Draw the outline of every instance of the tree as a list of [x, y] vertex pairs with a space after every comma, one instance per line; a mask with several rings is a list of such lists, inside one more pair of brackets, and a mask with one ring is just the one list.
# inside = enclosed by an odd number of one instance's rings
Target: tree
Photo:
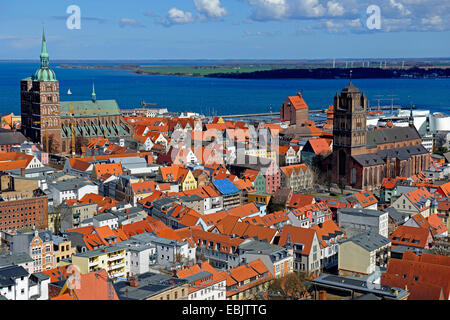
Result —
[[301, 272], [294, 273], [290, 273], [280, 278], [274, 279], [270, 284], [267, 290], [268, 299], [275, 300], [296, 300], [310, 297], [309, 291], [311, 287], [310, 282], [306, 278], [306, 274]]
[[433, 151], [434, 154], [443, 155], [449, 151], [447, 147], [443, 146], [439, 146], [441, 147], [434, 148]]
[[61, 150], [61, 146], [59, 142], [52, 133], [48, 138], [48, 151], [50, 154], [54, 154], [59, 152]]
[[89, 142], [87, 138], [83, 137], [76, 137], [75, 142], [75, 153], [78, 154], [82, 154], [82, 147], [85, 147], [88, 143]]

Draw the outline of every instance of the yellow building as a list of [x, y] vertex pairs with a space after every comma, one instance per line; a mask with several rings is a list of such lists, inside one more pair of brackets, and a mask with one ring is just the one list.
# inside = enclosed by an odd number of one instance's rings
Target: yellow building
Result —
[[181, 183], [182, 187], [182, 191], [192, 190], [197, 189], [197, 182], [194, 176], [190, 170], [189, 169]]
[[251, 202], [252, 202], [268, 205], [270, 201], [272, 195], [260, 193], [249, 193], [248, 196], [248, 201]]
[[387, 267], [387, 262], [390, 257], [391, 245], [391, 241], [375, 232], [366, 232], [364, 233], [358, 233], [344, 241], [340, 242], [338, 246], [338, 270], [340, 276], [365, 276], [370, 274], [375, 271], [377, 267]]
[[103, 269], [107, 271], [109, 277], [114, 278], [127, 276], [129, 272], [129, 268], [126, 264], [126, 249], [116, 245], [112, 245], [106, 247], [77, 254], [72, 256], [72, 264], [79, 268], [80, 272], [84, 274]]
[[277, 159], [278, 155], [276, 151], [274, 150], [269, 150], [261, 148], [252, 148], [250, 149], [246, 149], [245, 151], [245, 155], [247, 156], [251, 156], [260, 158], [269, 159], [274, 161]]
[[63, 238], [61, 238], [61, 241], [55, 239], [57, 239], [55, 236], [53, 242], [54, 246], [54, 250], [55, 262], [56, 267], [60, 267], [68, 264], [66, 263], [68, 262], [63, 262], [61, 261], [72, 257], [76, 252], [76, 248], [71, 246], [71, 241]]

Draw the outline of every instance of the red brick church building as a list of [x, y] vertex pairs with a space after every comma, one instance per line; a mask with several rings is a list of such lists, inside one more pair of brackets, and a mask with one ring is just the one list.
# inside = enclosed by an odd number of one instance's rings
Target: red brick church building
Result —
[[289, 121], [290, 125], [297, 125], [299, 126], [308, 121], [309, 109], [308, 105], [307, 105], [302, 96], [300, 92], [295, 96], [289, 96], [285, 101], [281, 107], [280, 112], [280, 116], [283, 121]]
[[356, 189], [372, 189], [381, 185], [383, 178], [390, 178], [400, 176], [410, 177], [429, 167], [430, 163], [429, 153], [424, 147], [420, 136], [414, 126], [387, 128], [379, 128], [368, 130], [367, 125], [367, 98], [351, 81], [344, 89], [334, 97], [333, 134], [333, 153], [324, 160], [325, 174], [336, 184], [350, 186]]

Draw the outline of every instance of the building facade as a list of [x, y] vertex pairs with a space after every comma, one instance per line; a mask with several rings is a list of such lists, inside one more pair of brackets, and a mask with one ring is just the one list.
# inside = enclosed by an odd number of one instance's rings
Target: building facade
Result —
[[429, 167], [430, 160], [428, 151], [423, 147], [421, 138], [414, 126], [367, 130], [367, 97], [351, 82], [342, 90], [340, 95], [337, 93], [334, 99], [333, 136], [333, 153], [324, 160], [326, 172], [331, 181], [339, 185], [350, 186], [356, 189], [371, 189], [381, 186], [383, 178], [393, 178], [399, 176], [412, 176]]
[[[132, 128], [123, 119], [119, 108], [115, 100], [97, 100], [94, 87], [89, 101], [60, 102], [59, 83], [54, 72], [49, 66], [49, 56], [44, 32], [43, 31], [40, 59], [41, 63], [40, 67], [33, 76], [21, 80], [21, 113], [22, 121], [21, 130], [25, 137], [34, 142], [41, 143], [44, 149], [52, 153], [62, 152], [67, 153], [81, 153], [81, 145], [89, 143], [91, 140], [100, 138], [132, 137]], [[71, 139], [74, 134], [74, 140]]]

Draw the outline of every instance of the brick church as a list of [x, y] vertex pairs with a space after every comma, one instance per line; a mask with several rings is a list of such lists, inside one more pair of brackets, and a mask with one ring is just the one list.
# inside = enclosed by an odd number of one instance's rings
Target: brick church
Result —
[[33, 76], [21, 80], [21, 131], [28, 138], [34, 142], [41, 143], [43, 149], [53, 153], [65, 153], [76, 152], [72, 148], [72, 132], [74, 132], [77, 145], [84, 145], [96, 138], [116, 138], [132, 136], [132, 129], [123, 119], [116, 100], [97, 100], [94, 87], [90, 99], [85, 101], [72, 101], [73, 110], [70, 106], [71, 102], [60, 101], [59, 84], [54, 71], [50, 69], [45, 35], [43, 31], [40, 59], [41, 65]]
[[334, 97], [333, 138], [333, 153], [324, 160], [324, 167], [327, 174], [335, 184], [350, 186], [356, 189], [373, 189], [380, 186], [384, 177], [390, 178], [398, 176], [412, 176], [429, 167], [430, 163], [429, 153], [422, 144], [421, 137], [413, 125], [407, 127], [379, 128], [368, 130], [367, 125], [367, 98], [351, 81], [344, 89]]
[[309, 111], [308, 106], [303, 98], [301, 93], [299, 93], [295, 96], [289, 96], [282, 105], [280, 109], [280, 116], [282, 121], [289, 121], [290, 125], [300, 126], [308, 121]]

